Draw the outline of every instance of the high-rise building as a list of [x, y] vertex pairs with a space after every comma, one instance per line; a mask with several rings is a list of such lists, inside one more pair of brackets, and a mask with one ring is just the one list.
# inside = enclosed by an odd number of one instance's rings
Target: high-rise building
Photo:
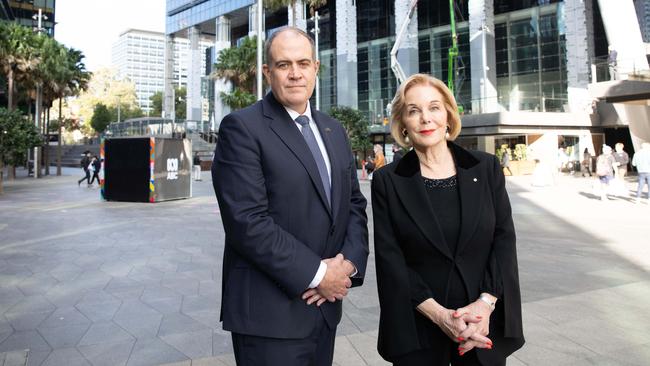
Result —
[[[459, 52], [457, 66], [452, 70], [458, 104], [463, 107], [463, 129], [458, 142], [468, 147], [493, 152], [501, 145], [527, 145], [530, 158], [556, 159], [559, 146], [570, 153], [569, 160], [579, 161], [585, 148], [598, 154], [603, 143], [612, 144], [620, 140], [633, 149], [628, 126], [635, 117], [625, 111], [620, 100], [594, 96], [590, 89], [595, 82], [610, 79], [615, 84], [622, 79], [634, 78], [649, 68], [636, 19], [633, 0], [610, 1], [602, 0], [471, 0], [453, 2]], [[391, 143], [384, 122], [389, 115], [389, 105], [399, 84], [391, 68], [391, 50], [403, 22], [409, 21], [397, 58], [407, 76], [422, 71], [447, 82], [449, 49], [452, 42], [449, 2], [445, 0], [420, 0], [412, 17], [407, 17], [412, 0], [379, 0], [365, 1], [331, 0], [319, 10], [320, 109], [326, 112], [333, 106], [346, 105], [363, 111], [376, 132], [372, 137], [374, 143]], [[190, 0], [167, 0], [166, 34], [169, 46], [176, 35], [188, 33], [190, 39], [205, 34], [214, 35], [214, 54], [225, 48], [234, 46], [242, 36], [256, 33], [256, 2], [252, 0], [210, 0], [197, 3]], [[304, 20], [302, 24], [311, 33], [314, 28], [314, 19], [304, 19], [305, 10], [298, 0], [296, 11], [289, 9], [284, 17], [275, 14], [265, 15], [265, 35], [271, 34], [278, 27], [286, 24], [294, 13]], [[218, 122], [227, 111], [215, 91], [213, 119]], [[188, 96], [201, 94], [200, 81], [188, 82]], [[216, 82], [214, 90], [227, 90], [228, 86]], [[607, 49], [616, 49], [618, 57], [612, 62], [607, 60], [617, 54]], [[188, 103], [188, 117], [195, 106]], [[636, 131], [650, 131], [646, 126]]]
[[650, 43], [650, 0], [636, 0], [634, 1], [638, 19], [641, 32], [644, 42]]
[[[55, 10], [56, 0], [2, 0], [0, 6], [0, 20], [4, 12], [11, 15], [7, 18], [27, 27], [37, 30], [39, 23], [39, 9], [40, 11], [40, 22], [42, 30], [50, 36], [54, 36], [55, 18]], [[5, 8], [9, 9], [8, 13]]]
[[[112, 65], [117, 68], [119, 76], [131, 80], [135, 85], [137, 100], [141, 109], [148, 114], [152, 111], [152, 104], [150, 98], [154, 93], [164, 91], [164, 60], [165, 38], [164, 33], [133, 29], [128, 29], [122, 33], [114, 44], [112, 50]], [[189, 41], [185, 39], [177, 39], [174, 46], [174, 58], [172, 84], [176, 87], [186, 87], [188, 77], [187, 66], [189, 51]], [[205, 74], [206, 64], [205, 52], [201, 52], [200, 71], [201, 75]], [[200, 45], [202, 50], [212, 45], [201, 40]]]

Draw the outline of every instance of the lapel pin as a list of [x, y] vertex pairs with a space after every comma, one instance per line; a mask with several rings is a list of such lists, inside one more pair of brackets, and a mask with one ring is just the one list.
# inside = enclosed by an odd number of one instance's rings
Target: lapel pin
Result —
[[330, 131], [331, 133], [331, 129], [329, 128], [325, 128], [325, 132], [329, 133]]
[[476, 182], [479, 180], [477, 178], [473, 178], [473, 181]]

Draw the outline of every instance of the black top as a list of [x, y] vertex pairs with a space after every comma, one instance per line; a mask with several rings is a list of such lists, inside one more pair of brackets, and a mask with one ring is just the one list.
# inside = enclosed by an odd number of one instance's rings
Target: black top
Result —
[[[435, 179], [423, 178], [429, 201], [434, 212], [437, 223], [452, 254], [455, 257], [461, 223], [461, 207], [456, 174], [450, 177], [442, 179]], [[461, 277], [456, 267], [450, 274], [449, 281], [449, 289], [448, 298], [445, 305], [453, 307], [460, 307], [467, 304], [467, 293]]]
[[[439, 228], [442, 232], [447, 245], [451, 253], [455, 256], [461, 224], [461, 205], [456, 174], [450, 177], [442, 179], [431, 179], [423, 177], [424, 184], [426, 188], [429, 201], [434, 213]], [[498, 297], [502, 296], [501, 280], [497, 266], [496, 261], [490, 260], [488, 264], [484, 278], [481, 285], [481, 292], [486, 292]], [[448, 306], [464, 306], [462, 305], [455, 305], [459, 302], [468, 302], [464, 284], [457, 268], [450, 273], [449, 283]]]

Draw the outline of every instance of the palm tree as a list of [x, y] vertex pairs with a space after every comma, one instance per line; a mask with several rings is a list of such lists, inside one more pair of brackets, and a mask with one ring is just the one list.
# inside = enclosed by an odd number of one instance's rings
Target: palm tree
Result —
[[256, 41], [257, 37], [246, 37], [239, 47], [228, 48], [224, 49], [220, 52], [215, 65], [214, 70], [210, 76], [213, 79], [225, 79], [233, 84], [233, 91], [229, 93], [222, 92], [220, 95], [224, 103], [233, 109], [239, 109], [253, 103], [256, 99]]
[[81, 51], [75, 49], [63, 47], [61, 54], [62, 62], [55, 73], [54, 82], [52, 86], [53, 95], [59, 102], [57, 157], [57, 175], [61, 176], [61, 146], [63, 121], [62, 114], [62, 100], [66, 97], [79, 95], [80, 91], [86, 91], [92, 74], [86, 70], [83, 60], [85, 57]]
[[37, 38], [31, 30], [15, 23], [4, 22], [0, 21], [0, 67], [5, 75], [7, 80], [8, 86], [7, 90], [8, 98], [8, 110], [14, 110], [16, 103], [15, 97], [16, 87], [16, 83], [27, 80], [32, 72], [36, 69], [41, 60], [38, 56], [37, 48], [34, 47]]

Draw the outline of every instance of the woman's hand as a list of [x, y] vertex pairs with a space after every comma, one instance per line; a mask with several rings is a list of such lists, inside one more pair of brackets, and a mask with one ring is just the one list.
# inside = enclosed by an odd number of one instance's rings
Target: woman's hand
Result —
[[472, 335], [476, 332], [476, 328], [475, 324], [481, 322], [479, 318], [470, 313], [462, 314], [462, 315], [453, 310], [445, 308], [430, 298], [424, 301], [417, 306], [417, 310], [427, 317], [433, 322], [451, 339], [456, 342], [461, 342], [468, 339], [461, 335], [465, 333]]
[[[481, 348], [492, 349], [492, 342], [486, 337], [489, 333], [489, 321], [492, 311], [492, 307], [483, 300], [477, 299], [476, 301], [456, 310], [453, 315], [456, 318], [461, 319], [469, 314], [473, 315], [480, 320], [480, 321], [472, 325], [474, 329], [465, 329], [459, 336], [465, 340], [459, 347], [459, 352], [461, 355], [474, 348]], [[488, 296], [493, 302], [497, 299], [490, 294], [483, 294], [484, 296]]]

